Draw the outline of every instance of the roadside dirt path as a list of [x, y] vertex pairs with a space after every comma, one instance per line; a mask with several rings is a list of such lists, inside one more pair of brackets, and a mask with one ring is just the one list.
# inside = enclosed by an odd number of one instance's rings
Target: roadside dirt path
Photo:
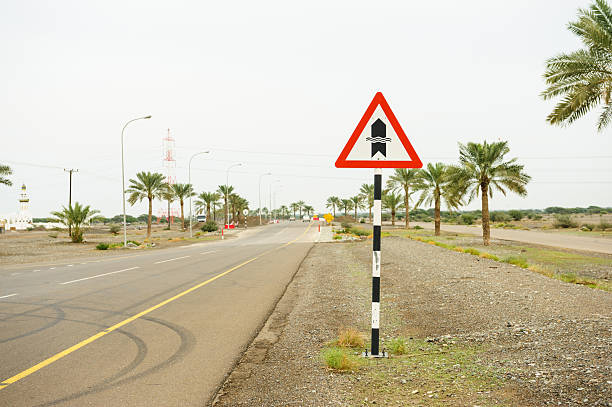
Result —
[[486, 405], [524, 406], [562, 405], [567, 406], [612, 406], [612, 297], [610, 293], [557, 281], [520, 268], [398, 237], [383, 238], [381, 334], [384, 346], [388, 347], [391, 338], [404, 336], [418, 353], [434, 349], [442, 356], [405, 358], [397, 357], [368, 364], [348, 373], [333, 372], [325, 367], [320, 356], [321, 349], [336, 336], [341, 327], [355, 327], [365, 334], [369, 334], [370, 298], [371, 242], [317, 244], [310, 253], [264, 328], [251, 345], [220, 391], [214, 406], [357, 406], [374, 405], [411, 406], [463, 406]]
[[[612, 254], [612, 239], [587, 236], [576, 236], [565, 234], [521, 230], [501, 229], [491, 228], [491, 237], [495, 239], [511, 240], [547, 246], [564, 248], [578, 250]], [[445, 231], [460, 233], [467, 233], [482, 236], [482, 230], [480, 226], [452, 225], [442, 224], [441, 229]], [[434, 229], [434, 223], [418, 222], [411, 222], [412, 227], [417, 225], [427, 229]]]

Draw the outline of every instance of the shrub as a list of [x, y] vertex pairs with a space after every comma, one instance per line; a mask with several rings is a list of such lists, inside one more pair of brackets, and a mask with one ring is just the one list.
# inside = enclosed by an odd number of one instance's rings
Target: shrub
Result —
[[593, 224], [582, 224], [581, 229], [583, 231], [592, 231], [594, 230], [596, 226]]
[[336, 341], [336, 345], [340, 347], [361, 348], [365, 347], [365, 343], [363, 335], [354, 328], [348, 328], [340, 331], [338, 336], [338, 340]]
[[517, 221], [519, 221], [524, 217], [524, 213], [522, 211], [518, 210], [510, 210], [509, 212], [508, 210], [508, 214], [513, 220]]
[[361, 218], [359, 222], [360, 223], [364, 224], [365, 223], [365, 219], [363, 218]]
[[202, 231], [205, 232], [213, 232], [217, 230], [218, 228], [218, 226], [215, 221], [211, 220], [208, 220], [201, 228]]
[[337, 370], [349, 370], [355, 366], [355, 362], [350, 359], [349, 358], [345, 349], [335, 347], [331, 348], [327, 348], [322, 351], [322, 357], [328, 367]]
[[372, 233], [370, 231], [362, 229], [356, 228], [350, 228], [345, 232], [351, 233], [358, 236], [368, 236]]
[[333, 240], [341, 240], [342, 238], [342, 236], [337, 234], [333, 236]]
[[107, 250], [109, 247], [110, 246], [106, 243], [99, 243], [96, 247], [97, 250]]
[[471, 225], [473, 224], [475, 219], [474, 215], [466, 213], [460, 216], [459, 223], [466, 225]]
[[389, 343], [389, 348], [391, 352], [392, 353], [398, 355], [404, 354], [408, 353], [408, 346], [407, 341], [403, 338], [399, 337], [399, 338], [392, 339]]
[[412, 228], [415, 230], [421, 230], [424, 228], [418, 225], [417, 225]]
[[522, 268], [528, 268], [529, 266], [525, 259], [520, 257], [515, 257], [511, 256], [503, 259], [503, 262], [518, 266]]
[[344, 221], [342, 222], [341, 223], [341, 227], [346, 230], [350, 229], [351, 225], [349, 222]]
[[137, 246], [140, 246], [141, 244], [140, 242], [133, 240], [127, 240], [127, 243], [131, 243]]
[[109, 229], [110, 233], [114, 235], [116, 235], [118, 234], [120, 230], [120, 226], [116, 225], [111, 225]]
[[555, 220], [553, 223], [553, 227], [558, 228], [572, 228], [577, 227], [577, 223], [572, 220], [570, 215], [557, 215], [555, 216]]
[[58, 237], [58, 234], [56, 233], [52, 233], [48, 235], [49, 237], [54, 238], [54, 239]]
[[602, 220], [601, 220], [599, 224], [597, 225], [597, 229], [604, 231], [608, 229], [612, 229], [612, 223], [606, 222]]
[[506, 222], [511, 220], [510, 216], [503, 212], [492, 212], [490, 215], [490, 220], [493, 222]]
[[464, 253], [466, 253], [474, 255], [478, 255], [481, 253], [476, 249], [472, 248], [468, 248], [464, 250]]
[[482, 253], [480, 253], [479, 257], [496, 261], [498, 261], [500, 260], [498, 256], [488, 253], [484, 252]]

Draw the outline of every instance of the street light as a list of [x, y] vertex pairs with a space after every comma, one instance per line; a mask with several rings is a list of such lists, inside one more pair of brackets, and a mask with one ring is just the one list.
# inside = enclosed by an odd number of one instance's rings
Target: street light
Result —
[[[190, 157], [188, 167], [188, 182], [191, 187], [191, 163], [194, 157], [195, 157], [202, 154], [207, 154], [211, 152], [209, 151], [203, 151], [194, 154]], [[189, 225], [190, 235], [191, 239], [193, 237], [192, 228], [192, 197], [190, 193], [189, 202], [189, 216], [190, 220]]]
[[269, 190], [270, 196], [269, 198], [270, 202], [269, 220], [270, 221], [271, 221], [272, 213], [272, 192], [273, 184], [280, 182], [280, 180], [276, 180], [272, 182], [271, 181]]
[[262, 225], [261, 206], [261, 181], [263, 176], [273, 175], [269, 172], [268, 173], [262, 174], [259, 177], [259, 191], [258, 189], [259, 195], [259, 223], [260, 227]]
[[149, 119], [153, 116], [150, 115], [137, 118], [128, 121], [124, 126], [122, 130], [121, 137], [121, 148], [122, 170], [122, 188], [123, 210], [123, 214], [124, 236], [124, 247], [127, 247], [127, 225], [126, 220], [125, 197], [125, 187], [124, 164], [124, 147], [123, 149], [124, 132], [125, 128], [132, 122], [138, 120]]
[[[229, 230], [229, 209], [228, 194], [229, 174], [230, 169], [237, 166], [241, 166], [243, 164], [241, 163], [237, 163], [228, 167], [226, 171], [226, 185], [225, 196], [226, 216], [226, 220]], [[225, 227], [225, 223], [223, 227], [224, 229]], [[223, 238], [223, 233], [222, 235], [222, 240]]]

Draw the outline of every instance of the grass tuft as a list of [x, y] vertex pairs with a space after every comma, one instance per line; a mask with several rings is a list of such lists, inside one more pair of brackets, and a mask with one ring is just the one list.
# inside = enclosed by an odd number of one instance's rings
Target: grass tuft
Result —
[[500, 261], [499, 257], [495, 255], [489, 253], [483, 252], [481, 252], [479, 256], [479, 257], [496, 261]]
[[347, 353], [346, 349], [335, 347], [331, 347], [323, 350], [321, 354], [322, 358], [327, 366], [332, 369], [337, 370], [348, 370], [353, 369], [357, 365], [355, 361], [350, 358]]
[[529, 266], [525, 259], [520, 257], [509, 256], [509, 257], [504, 258], [502, 261], [506, 263], [518, 266], [522, 268], [528, 268]]
[[96, 247], [97, 250], [107, 250], [109, 247], [110, 246], [106, 243], [99, 243]]
[[407, 342], [404, 338], [400, 337], [391, 340], [388, 345], [389, 345], [389, 349], [391, 353], [398, 355], [400, 355], [408, 353], [408, 346]]
[[464, 253], [466, 253], [478, 256], [479, 254], [480, 256], [480, 251], [476, 250], [478, 249], [470, 248], [468, 248], [464, 250]]

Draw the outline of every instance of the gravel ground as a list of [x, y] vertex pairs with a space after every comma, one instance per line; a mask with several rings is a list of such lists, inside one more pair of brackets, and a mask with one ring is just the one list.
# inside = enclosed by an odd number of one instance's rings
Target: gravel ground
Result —
[[423, 375], [431, 368], [427, 361], [397, 366], [397, 357], [347, 373], [337, 373], [325, 368], [319, 355], [326, 343], [334, 339], [341, 327], [355, 327], [365, 333], [369, 332], [371, 242], [317, 244], [306, 259], [267, 323], [220, 390], [214, 406], [244, 406], [419, 405], [612, 406], [612, 294], [554, 280], [520, 268], [398, 237], [383, 238], [381, 334], [384, 341], [399, 335], [441, 348], [477, 349], [472, 362], [475, 372], [496, 372], [487, 376], [499, 378], [487, 384], [486, 391], [478, 391], [461, 385], [465, 372], [451, 370], [431, 388], [433, 381]]

